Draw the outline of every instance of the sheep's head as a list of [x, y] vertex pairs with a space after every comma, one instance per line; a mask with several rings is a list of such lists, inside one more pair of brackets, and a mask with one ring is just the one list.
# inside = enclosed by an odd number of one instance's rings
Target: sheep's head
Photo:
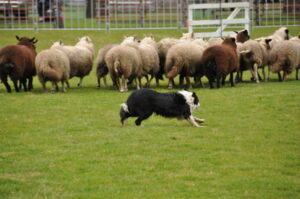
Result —
[[156, 45], [156, 43], [153, 36], [148, 36], [144, 37], [141, 41], [143, 43], [151, 45]]
[[247, 29], [237, 32], [238, 31], [233, 31], [237, 34], [236, 36], [237, 42], [239, 42], [243, 43], [248, 40], [250, 39], [250, 37]]
[[88, 36], [83, 36], [85, 37], [82, 37], [78, 40], [80, 41], [88, 43], [92, 43], [92, 39]]
[[222, 44], [228, 45], [234, 48], [235, 50], [237, 48], [236, 41], [235, 43], [236, 39], [232, 37], [228, 37], [230, 38], [225, 38]]
[[125, 36], [123, 41], [122, 44], [137, 44], [138, 42], [136, 38], [136, 36]]
[[27, 37], [23, 37], [19, 38], [16, 34], [16, 38], [19, 42], [18, 41], [18, 45], [23, 45], [35, 50], [36, 48], [34, 44], [38, 42], [39, 41], [34, 38], [36, 37], [31, 38], [31, 39]]
[[248, 69], [251, 69], [255, 62], [254, 55], [254, 53], [250, 50], [243, 50], [245, 51], [241, 51], [240, 54], [240, 65]]
[[194, 32], [189, 32], [191, 33], [183, 33], [181, 38], [179, 39], [186, 40], [190, 41], [195, 39], [195, 37]]
[[275, 31], [276, 32], [272, 35], [276, 36], [275, 35], [279, 36], [282, 40], [289, 40], [289, 32], [288, 28], [284, 27], [282, 27]]
[[60, 39], [59, 41], [53, 42], [51, 47], [65, 46], [64, 45], [64, 44]]

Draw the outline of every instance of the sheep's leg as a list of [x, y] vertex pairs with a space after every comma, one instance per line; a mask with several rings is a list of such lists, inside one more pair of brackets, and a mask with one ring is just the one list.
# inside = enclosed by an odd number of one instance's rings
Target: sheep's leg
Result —
[[123, 74], [121, 78], [120, 92], [126, 92], [126, 84], [127, 84], [126, 80], [127, 80], [124, 76]]
[[278, 81], [282, 81], [281, 75], [279, 71], [277, 74], [278, 74]]
[[67, 88], [70, 88], [70, 85], [67, 79], [66, 82]]
[[106, 88], [107, 86], [107, 80], [105, 75], [103, 78], [104, 87]]
[[270, 65], [267, 65], [268, 69], [267, 77], [267, 81], [271, 80], [270, 79], [270, 71], [271, 73], [270, 69]]
[[202, 127], [200, 126], [199, 126], [195, 120], [195, 118], [191, 115], [186, 119], [195, 127]]
[[159, 78], [157, 77], [155, 77], [156, 83], [157, 88], [160, 84], [159, 83]]
[[23, 78], [20, 80], [24, 88], [25, 93], [28, 89], [27, 88], [26, 82], [26, 78]]
[[215, 88], [214, 87], [213, 82], [214, 82], [212, 78], [209, 78], [209, 84], [211, 89]]
[[33, 80], [33, 77], [29, 77], [28, 80], [29, 78], [28, 85], [28, 89], [29, 91], [33, 89], [33, 82], [32, 84]]
[[234, 87], [234, 83], [233, 72], [231, 72], [230, 75], [230, 79], [231, 87]]
[[2, 83], [4, 84], [8, 93], [11, 93], [11, 89], [10, 86], [7, 81], [7, 76], [6, 75], [2, 75], [1, 78]]
[[138, 78], [137, 87], [138, 90], [142, 88], [141, 78], [143, 77], [138, 77], [137, 80]]
[[44, 92], [47, 92], [46, 87], [46, 82], [45, 81], [41, 81], [41, 82]]
[[253, 67], [254, 71], [254, 77], [256, 81], [256, 83], [259, 83], [258, 70], [258, 65], [255, 63]]
[[184, 82], [184, 75], [181, 75], [180, 73], [179, 80], [179, 85], [182, 86], [183, 86]]
[[118, 78], [116, 78], [115, 81], [116, 81], [116, 85], [118, 85], [115, 87], [119, 90], [121, 90], [122, 86], [120, 83], [120, 79]]
[[151, 82], [154, 78], [155, 76], [152, 74], [147, 84], [148, 89], [149, 88], [151, 84]]
[[235, 79], [236, 82], [239, 82], [239, 77], [240, 79], [239, 75], [239, 71], [237, 71]]
[[172, 89], [173, 87], [173, 80], [174, 82], [173, 78], [169, 78], [168, 89]]
[[192, 85], [191, 85], [189, 76], [187, 76], [185, 77], [186, 81], [186, 88], [188, 89], [192, 89]]
[[61, 81], [62, 85], [62, 92], [66, 92], [65, 85], [64, 84], [64, 80]]
[[78, 84], [78, 87], [82, 87], [82, 85], [83, 77], [80, 77], [80, 80]]
[[264, 67], [262, 67], [262, 71], [265, 83], [266, 81], [267, 83], [267, 79]]
[[298, 80], [298, 72], [299, 68], [297, 68], [296, 71], [296, 80]]
[[225, 84], [226, 76], [225, 74], [222, 78], [222, 85], [224, 88]]
[[283, 81], [287, 81], [288, 73], [285, 71], [284, 70]]
[[100, 77], [97, 77], [97, 84], [98, 82], [97, 88], [100, 88]]
[[52, 83], [52, 87], [51, 92], [54, 93], [56, 89], [56, 84], [53, 80]]
[[12, 80], [15, 88], [15, 91], [18, 92], [20, 91], [17, 84], [18, 84], [18, 80]]

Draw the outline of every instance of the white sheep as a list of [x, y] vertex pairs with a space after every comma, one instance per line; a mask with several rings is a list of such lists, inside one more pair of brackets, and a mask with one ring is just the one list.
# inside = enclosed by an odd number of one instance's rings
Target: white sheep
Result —
[[203, 51], [204, 52], [205, 48], [202, 46], [192, 42], [192, 41], [187, 42], [189, 41], [185, 42], [179, 43], [171, 47], [168, 52], [166, 57], [165, 68], [166, 77], [169, 78], [168, 88], [172, 88], [173, 86], [173, 79], [177, 74], [181, 74], [186, 77], [185, 78], [187, 83], [186, 87], [191, 88], [190, 80], [189, 77], [192, 76], [202, 76], [201, 71], [200, 62]]
[[[98, 54], [96, 60], [96, 64], [97, 68], [96, 69], [96, 73], [98, 85], [97, 87], [100, 88], [100, 81], [103, 77], [104, 87], [107, 87], [106, 75], [108, 74], [108, 69], [107, 65], [105, 61], [105, 57], [108, 51], [114, 47], [118, 46], [116, 45], [118, 44], [110, 44], [103, 47], [104, 48], [99, 49]], [[116, 84], [115, 86], [117, 86]], [[114, 83], [115, 85], [115, 82]]]
[[[148, 36], [141, 40], [141, 41], [139, 44], [139, 48], [138, 48], [140, 52], [142, 63], [142, 70], [143, 76], [147, 76], [149, 73], [151, 76], [151, 77], [148, 81], [147, 79], [146, 87], [149, 87], [151, 82], [154, 77], [157, 77], [157, 75], [160, 69], [159, 63], [159, 59], [157, 45], [152, 36]], [[158, 79], [156, 79], [157, 81], [157, 85], [158, 83]]]
[[69, 59], [70, 63], [70, 78], [74, 77], [75, 76], [80, 78], [80, 80], [78, 84], [79, 87], [82, 87], [82, 81], [84, 77], [85, 76], [89, 74], [92, 69], [93, 63], [94, 46], [90, 37], [86, 36], [85, 36], [81, 38], [80, 38], [78, 43], [74, 46], [66, 46], [62, 44], [64, 43], [58, 42], [57, 41], [53, 46], [65, 52]]
[[283, 81], [286, 81], [287, 79], [288, 74], [292, 73], [295, 69], [296, 71], [296, 80], [298, 80], [298, 72], [300, 65], [300, 45], [298, 42], [288, 41], [283, 41], [279, 43], [278, 43], [271, 49], [270, 53], [270, 57], [271, 71], [278, 74], [279, 81], [281, 81], [282, 79], [280, 73], [282, 71], [284, 72], [283, 76]]
[[52, 84], [52, 91], [53, 93], [56, 89], [58, 92], [58, 87], [57, 82], [61, 81], [62, 85], [62, 91], [66, 93], [65, 84], [64, 86], [65, 81], [68, 86], [69, 86], [68, 79], [69, 79], [70, 69], [70, 65], [69, 60], [66, 54], [62, 51], [58, 49], [52, 47], [52, 48], [45, 50], [44, 50], [37, 54], [35, 61], [36, 70], [37, 72], [38, 78], [42, 85], [44, 90], [46, 91], [46, 82], [51, 80]]
[[272, 40], [268, 39], [263, 39], [259, 41], [253, 40], [249, 40], [241, 44], [237, 45], [238, 47], [238, 51], [240, 55], [240, 70], [239, 70], [237, 79], [241, 81], [242, 79], [242, 71], [245, 70], [250, 69], [252, 75], [257, 83], [259, 83], [259, 79], [258, 68], [262, 68], [263, 76], [264, 76], [264, 80], [267, 81], [269, 77], [269, 71], [267, 76], [266, 76], [264, 68], [264, 66], [268, 64], [268, 46], [267, 44]]
[[[107, 65], [110, 75], [112, 79], [119, 87], [119, 92], [124, 92], [128, 90], [127, 85], [127, 81], [132, 78], [132, 79], [141, 78], [142, 76], [142, 62], [140, 53], [138, 49], [139, 44], [134, 37], [126, 37], [121, 44], [109, 50], [105, 57], [105, 61]], [[138, 84], [136, 81], [137, 89], [140, 89], [141, 85], [140, 80]], [[121, 84], [119, 83], [121, 78]]]
[[255, 40], [259, 41], [267, 39], [271, 39], [271, 42], [269, 44], [271, 49], [278, 43], [285, 40], [289, 40], [289, 32], [288, 28], [284, 27], [282, 27], [278, 29], [271, 35], [266, 37], [262, 37], [255, 39]]

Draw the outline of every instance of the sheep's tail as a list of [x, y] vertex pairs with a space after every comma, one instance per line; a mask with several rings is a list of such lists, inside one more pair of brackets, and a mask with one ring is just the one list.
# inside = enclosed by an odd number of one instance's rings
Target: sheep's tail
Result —
[[121, 124], [124, 125], [125, 125], [125, 122], [128, 117], [130, 117], [130, 114], [127, 103], [122, 103], [124, 104], [121, 104], [120, 114]]
[[117, 74], [123, 72], [121, 70], [121, 66], [120, 68], [121, 64], [120, 61], [115, 61], [114, 64], [114, 72], [117, 73]]
[[61, 80], [62, 76], [62, 74], [60, 74], [60, 73], [49, 66], [47, 65], [43, 65], [40, 69], [39, 74], [40, 78], [41, 76], [43, 80], [57, 81]]
[[217, 72], [217, 65], [216, 61], [214, 57], [209, 57], [204, 63], [205, 68], [206, 72], [210, 73], [214, 73]]
[[14, 64], [7, 60], [8, 59], [4, 56], [0, 56], [0, 67], [7, 69], [11, 69], [14, 68]]
[[169, 78], [174, 78], [179, 72], [178, 68], [179, 67], [173, 66], [171, 70], [171, 72], [170, 70], [167, 74], [166, 72], [166, 77]]

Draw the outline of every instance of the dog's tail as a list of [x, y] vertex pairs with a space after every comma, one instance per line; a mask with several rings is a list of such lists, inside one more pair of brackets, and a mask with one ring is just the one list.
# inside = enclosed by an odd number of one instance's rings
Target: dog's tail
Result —
[[119, 106], [121, 106], [120, 111], [120, 117], [122, 126], [126, 125], [125, 124], [126, 119], [131, 116], [130, 115], [130, 114], [127, 103], [123, 103]]

